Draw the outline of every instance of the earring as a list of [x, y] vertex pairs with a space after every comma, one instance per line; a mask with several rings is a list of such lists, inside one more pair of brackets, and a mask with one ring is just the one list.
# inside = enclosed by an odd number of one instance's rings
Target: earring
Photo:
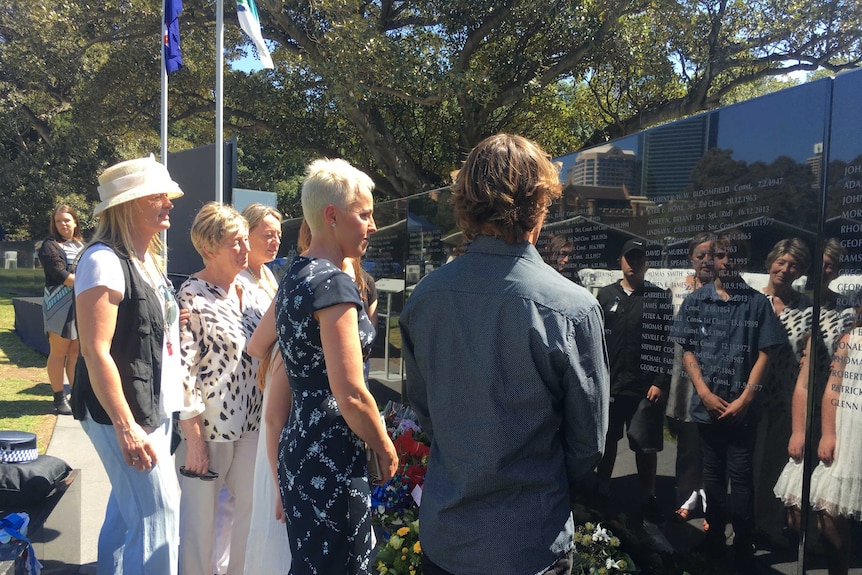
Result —
[[334, 220], [332, 223], [331, 221], [331, 225], [333, 228], [336, 227], [336, 223]]

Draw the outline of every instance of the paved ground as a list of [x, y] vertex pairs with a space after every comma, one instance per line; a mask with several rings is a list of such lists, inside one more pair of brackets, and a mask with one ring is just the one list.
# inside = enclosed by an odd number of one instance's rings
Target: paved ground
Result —
[[[82, 543], [80, 575], [95, 575], [97, 539], [104, 514], [110, 487], [101, 462], [79, 423], [69, 416], [59, 417], [47, 454], [63, 458], [72, 468], [81, 469], [82, 495], [82, 514], [80, 527]], [[610, 503], [611, 511], [631, 510], [633, 514], [639, 509], [637, 480], [633, 454], [622, 440], [611, 486], [613, 497]], [[675, 443], [666, 442], [665, 449], [659, 456], [657, 495], [662, 506], [670, 514], [674, 507], [674, 469]], [[664, 534], [679, 553], [687, 553], [702, 537], [699, 527], [701, 519], [696, 517], [687, 524], [666, 523], [663, 528]], [[797, 573], [796, 549], [780, 553], [758, 552], [758, 558], [765, 574], [780, 574], [793, 575]], [[862, 575], [862, 531], [856, 523], [854, 534], [855, 548], [850, 574]], [[811, 575], [826, 575], [823, 555], [809, 554], [809, 569], [805, 572]], [[398, 395], [380, 381], [372, 383], [372, 390], [378, 398], [397, 399]]]
[[82, 575], [94, 575], [98, 534], [101, 527], [111, 487], [101, 462], [88, 438], [78, 422], [70, 416], [59, 416], [46, 454], [58, 457], [66, 461], [70, 467], [80, 470], [82, 510], [80, 527], [81, 539], [81, 566], [78, 573]]

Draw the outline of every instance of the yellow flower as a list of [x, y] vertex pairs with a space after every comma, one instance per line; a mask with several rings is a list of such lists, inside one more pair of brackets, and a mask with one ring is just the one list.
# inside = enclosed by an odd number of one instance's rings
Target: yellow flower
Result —
[[421, 546], [419, 541], [418, 541], [414, 544], [413, 548], [413, 552], [417, 554], [420, 554], [421, 552]]
[[410, 528], [405, 526], [406, 527], [402, 527], [396, 531], [396, 534], [402, 537], [406, 536], [410, 531]]
[[406, 555], [402, 555], [401, 558], [402, 561], [406, 561], [407, 558]]
[[408, 551], [409, 550], [405, 547], [404, 546], [401, 550], [402, 554], [406, 554]]

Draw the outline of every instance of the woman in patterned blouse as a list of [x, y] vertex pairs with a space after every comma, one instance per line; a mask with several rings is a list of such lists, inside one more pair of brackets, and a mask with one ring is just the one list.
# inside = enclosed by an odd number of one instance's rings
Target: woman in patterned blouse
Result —
[[756, 533], [762, 543], [774, 549], [788, 546], [781, 533], [785, 524], [782, 503], [773, 497], [773, 488], [786, 462], [786, 449], [791, 433], [791, 404], [794, 387], [798, 377], [803, 349], [811, 326], [812, 303], [809, 297], [794, 288], [793, 284], [807, 272], [811, 259], [809, 249], [800, 238], [790, 238], [778, 241], [767, 256], [765, 267], [770, 279], [762, 291], [767, 297], [786, 332], [790, 345], [779, 348], [770, 359], [769, 372], [763, 383], [763, 390], [759, 395], [763, 408], [754, 456]]
[[231, 548], [228, 574], [242, 574], [252, 506], [252, 486], [261, 408], [261, 394], [254, 379], [258, 364], [245, 351], [246, 343], [257, 324], [258, 316], [251, 308], [252, 300], [236, 277], [248, 264], [248, 229], [246, 220], [231, 207], [212, 202], [203, 206], [196, 216], [191, 229], [192, 244], [204, 260], [205, 268], [192, 275], [180, 288], [178, 297], [181, 307], [191, 311], [189, 326], [181, 335], [185, 399], [184, 408], [180, 413], [180, 427], [184, 438], [176, 453], [182, 476], [180, 568], [181, 573], [214, 573], [213, 557], [216, 509], [219, 492], [224, 484], [234, 498], [235, 504], [231, 533]]

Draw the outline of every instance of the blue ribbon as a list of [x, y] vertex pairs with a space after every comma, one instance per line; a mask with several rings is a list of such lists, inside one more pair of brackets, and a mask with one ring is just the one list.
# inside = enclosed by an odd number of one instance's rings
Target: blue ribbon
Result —
[[28, 538], [18, 531], [24, 526], [26, 514], [14, 513], [0, 519], [0, 529], [4, 530], [11, 537], [27, 545], [28, 551], [28, 572], [32, 575], [39, 575], [42, 565], [38, 562], [32, 545]]

